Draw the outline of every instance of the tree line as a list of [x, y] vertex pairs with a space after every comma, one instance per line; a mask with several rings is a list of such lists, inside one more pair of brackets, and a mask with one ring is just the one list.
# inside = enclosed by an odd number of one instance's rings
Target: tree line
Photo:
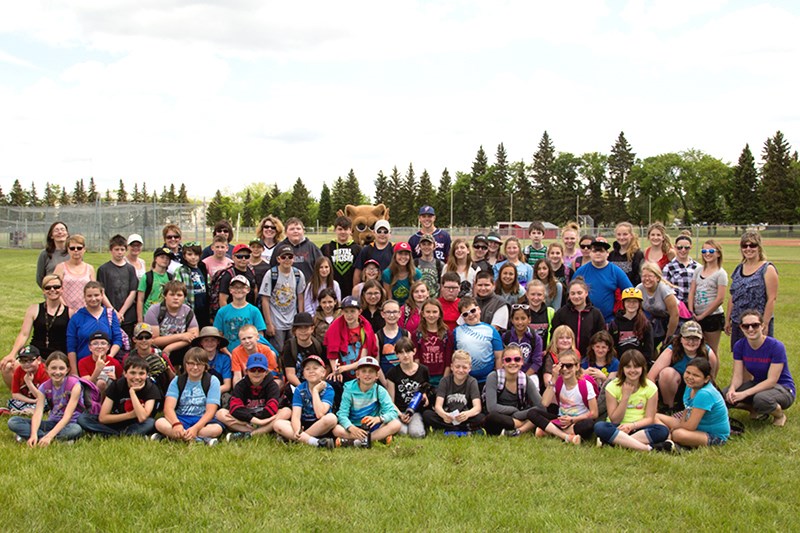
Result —
[[[580, 215], [590, 215], [598, 226], [626, 220], [643, 226], [651, 220], [672, 221], [675, 217], [685, 224], [796, 224], [800, 218], [800, 161], [780, 130], [764, 142], [759, 166], [748, 144], [743, 149], [735, 166], [695, 149], [639, 158], [621, 131], [608, 153], [591, 152], [580, 155], [558, 151], [546, 130], [530, 160], [510, 161], [502, 142], [497, 146], [492, 164], [482, 145], [478, 149], [469, 171], [442, 171], [436, 186], [426, 168], [418, 176], [412, 162], [402, 173], [395, 165], [388, 174], [381, 170], [374, 179], [375, 196], [370, 199], [362, 193], [358, 179], [353, 170], [322, 187], [317, 199], [299, 177], [291, 188], [282, 192], [276, 184], [253, 183], [237, 193], [224, 194], [218, 189], [209, 204], [206, 218], [210, 226], [220, 219], [239, 220], [246, 226], [252, 226], [269, 213], [282, 218], [297, 216], [308, 225], [331, 226], [340, 208], [348, 204], [383, 203], [391, 208], [390, 217], [395, 226], [414, 226], [420, 205], [433, 205], [441, 226], [449, 225], [451, 208], [454, 225], [489, 227], [502, 220], [544, 220], [560, 225]], [[70, 195], [63, 186], [47, 184], [43, 198], [39, 198], [34, 187], [25, 192], [17, 179], [7, 197], [0, 188], [0, 202], [4, 205], [71, 205], [94, 202], [99, 198], [91, 177], [87, 189], [79, 179]], [[164, 188], [159, 196], [135, 185], [129, 196], [121, 179], [118, 191], [106, 191], [103, 201], [190, 203], [185, 186]]]

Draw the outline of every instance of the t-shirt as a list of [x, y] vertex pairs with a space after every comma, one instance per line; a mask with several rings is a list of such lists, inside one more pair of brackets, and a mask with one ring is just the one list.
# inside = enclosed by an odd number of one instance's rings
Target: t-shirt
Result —
[[[294, 368], [297, 377], [301, 383], [305, 381], [302, 370], [302, 361], [310, 355], [316, 355], [326, 361], [325, 347], [320, 343], [320, 350], [317, 350], [316, 344], [312, 341], [310, 345], [306, 347], [299, 345], [294, 337], [288, 340], [284, 343], [282, 356], [284, 369], [290, 368]], [[296, 356], [293, 354], [292, 345], [296, 346]]]
[[[34, 395], [28, 388], [24, 381], [25, 371], [18, 365], [13, 374], [11, 392], [14, 393], [23, 395], [29, 398], [35, 399]], [[33, 378], [33, 382], [37, 387], [49, 379], [45, 365], [40, 363], [35, 372]]]
[[547, 246], [543, 246], [540, 248], [535, 248], [533, 244], [530, 244], [525, 247], [522, 252], [523, 256], [525, 257], [529, 265], [534, 266], [538, 260], [547, 258]]
[[613, 319], [613, 315], [616, 289], [623, 290], [631, 286], [630, 280], [623, 270], [611, 263], [601, 268], [596, 267], [593, 263], [589, 262], [580, 267], [574, 274], [573, 279], [582, 276], [589, 287], [589, 297], [593, 305], [601, 311], [607, 324]]
[[451, 363], [451, 359], [453, 351], [453, 339], [452, 334], [448, 332], [443, 336], [435, 332], [426, 331], [422, 336], [417, 332], [412, 336], [416, 347], [416, 359], [427, 367], [431, 376], [442, 376]]
[[[115, 264], [110, 261], [98, 267], [96, 275], [97, 281], [103, 284], [105, 294], [111, 303], [115, 310], [119, 310], [127, 299], [131, 292], [137, 291], [139, 280], [136, 274], [135, 268], [126, 262], [121, 266]], [[134, 302], [125, 313], [123, 323], [127, 324], [136, 322], [136, 306]]]
[[191, 283], [191, 287], [188, 288], [192, 292], [194, 300], [194, 309], [207, 309], [209, 304], [208, 301], [208, 280], [204, 273], [198, 268], [186, 267], [190, 270]]
[[453, 375], [449, 375], [442, 378], [437, 389], [436, 395], [443, 398], [443, 411], [450, 413], [457, 410], [461, 413], [472, 408], [474, 399], [480, 399], [478, 383], [476, 379], [469, 375], [463, 384], [456, 384]]
[[256, 306], [257, 300], [257, 292], [259, 285], [256, 285], [256, 278], [255, 271], [249, 265], [242, 271], [235, 268], [225, 270], [218, 279], [219, 295], [223, 294], [227, 296], [227, 302], [232, 302], [232, 298], [230, 294], [230, 284], [233, 277], [240, 275], [245, 277], [250, 284], [250, 288], [246, 296], [246, 301]]
[[729, 414], [724, 399], [721, 394], [711, 383], [708, 383], [696, 392], [694, 398], [691, 397], [692, 389], [687, 387], [684, 393], [683, 400], [686, 410], [686, 417], [690, 416], [693, 408], [703, 409], [705, 412], [698, 425], [697, 430], [726, 441], [730, 434], [730, 429]]
[[213, 279], [214, 275], [218, 272], [223, 270], [233, 265], [233, 260], [226, 256], [221, 260], [217, 260], [215, 256], [212, 255], [203, 259], [203, 263], [205, 264], [208, 271], [209, 279]]
[[[648, 379], [645, 386], [640, 388], [630, 395], [624, 417], [621, 421], [620, 424], [634, 423], [644, 418], [646, 414], [646, 410], [647, 402], [653, 395], [658, 393], [658, 389], [656, 385]], [[606, 391], [619, 401], [622, 396], [622, 390], [616, 378], [606, 385]]]
[[[55, 387], [50, 379], [46, 381], [39, 386], [39, 390], [44, 394], [50, 409], [48, 420], [57, 422], [61, 420], [69, 402], [72, 389], [79, 382], [78, 378], [73, 375], [69, 375], [62, 382], [61, 386]], [[70, 419], [71, 424], [75, 422], [83, 411], [82, 404], [80, 400]]]
[[[515, 264], [517, 272], [518, 281], [521, 287], [525, 287], [530, 280], [534, 279], [534, 273], [532, 267], [527, 263], [520, 261]], [[493, 268], [493, 272], [495, 283], [499, 283], [498, 278], [500, 270], [509, 260], [505, 260], [495, 264]]]
[[[99, 377], [104, 377], [110, 380], [115, 380], [123, 376], [123, 366], [115, 357], [106, 357], [106, 364]], [[78, 360], [78, 372], [79, 376], [91, 376], [93, 373], [96, 366], [96, 361], [92, 355]]]
[[[220, 382], [215, 376], [211, 376], [210, 381], [210, 385], [207, 397], [202, 386], [202, 380], [198, 381], [187, 380], [186, 385], [182, 393], [176, 409], [176, 414], [180, 416], [191, 417], [201, 417], [206, 413], [206, 404], [211, 404], [220, 405]], [[167, 397], [178, 399], [178, 375], [171, 382], [167, 391]]]
[[653, 330], [653, 335], [655, 339], [662, 338], [666, 332], [666, 320], [669, 316], [666, 303], [666, 298], [675, 295], [674, 291], [663, 281], [658, 283], [653, 296], [649, 295], [646, 289], [640, 283], [637, 287], [642, 293], [643, 297], [642, 308], [649, 319]]
[[408, 336], [408, 332], [403, 328], [398, 327], [396, 334], [392, 337], [388, 337], [383, 329], [378, 330], [377, 334], [379, 355], [379, 363], [385, 376], [390, 369], [399, 364], [394, 345], [400, 338]]
[[354, 282], [353, 278], [357, 259], [362, 247], [351, 241], [342, 245], [336, 241], [332, 241], [323, 245], [321, 249], [322, 254], [330, 259], [333, 266], [334, 279], [338, 282], [342, 294], [349, 295], [352, 293]]
[[403, 411], [407, 408], [413, 397], [423, 384], [429, 383], [429, 376], [427, 367], [422, 364], [418, 364], [416, 370], [413, 374], [409, 375], [402, 369], [400, 365], [391, 368], [385, 377], [395, 385], [395, 393], [392, 399], [399, 410]]
[[461, 349], [467, 351], [472, 359], [472, 368], [470, 375], [476, 378], [479, 383], [485, 382], [486, 378], [495, 368], [495, 357], [494, 352], [503, 350], [502, 338], [496, 329], [488, 324], [481, 322], [473, 326], [464, 324], [456, 328], [454, 332], [455, 349]]
[[438, 300], [442, 307], [443, 314], [442, 318], [451, 334], [457, 326], [457, 322], [460, 315], [458, 308], [459, 299], [450, 302], [440, 297]]
[[[271, 322], [277, 330], [291, 330], [293, 321], [297, 311], [298, 299], [303, 297], [303, 293], [305, 289], [305, 279], [300, 271], [293, 268], [292, 272], [287, 274], [278, 270], [278, 276], [273, 288], [271, 272], [265, 275], [259, 294], [264, 297], [268, 298]], [[295, 276], [295, 272], [299, 272], [299, 278]]]
[[374, 243], [363, 247], [360, 252], [355, 264], [355, 268], [362, 270], [364, 269], [364, 265], [368, 260], [373, 259], [379, 263], [381, 271], [389, 267], [393, 253], [393, 245], [390, 241], [384, 248], [378, 249]]
[[251, 304], [247, 303], [242, 308], [237, 308], [231, 303], [219, 309], [214, 320], [214, 325], [229, 342], [228, 349], [232, 352], [240, 343], [238, 336], [239, 329], [244, 325], [253, 324], [259, 332], [266, 330], [266, 326], [260, 310]]
[[[256, 343], [257, 352], [263, 354], [267, 359], [267, 366], [272, 374], [273, 378], [282, 379], [280, 375], [280, 369], [278, 364], [277, 355], [271, 348], [259, 342], [260, 343]], [[249, 355], [243, 346], [239, 346], [231, 351], [231, 370], [234, 372], [241, 372], [243, 376], [246, 371], [247, 362]]]
[[[402, 306], [410, 295], [410, 287], [411, 281], [419, 280], [422, 277], [419, 268], [415, 268], [414, 280], [408, 278], [397, 280], [391, 289], [391, 297], [395, 300]], [[384, 283], [391, 285], [391, 272], [387, 267], [383, 272], [381, 278]]]
[[[589, 412], [589, 410], [584, 403], [583, 399], [580, 392], [580, 387], [577, 383], [574, 387], [570, 389], [564, 384], [561, 389], [559, 395], [559, 416], [570, 416], [577, 417]], [[587, 401], [596, 398], [596, 394], [593, 385], [587, 381], [586, 383], [587, 393]]]
[[[292, 402], [292, 407], [301, 407], [301, 423], [305, 426], [312, 424], [318, 420], [313, 407], [313, 400], [312, 393], [307, 382], [303, 381], [294, 391]], [[329, 405], [332, 411], [335, 394], [333, 387], [328, 383], [319, 396], [321, 401]]]
[[[615, 356], [610, 362], [605, 365], [601, 366], [596, 365], [591, 365], [592, 367], [597, 369], [601, 371], [606, 377], [612, 373], [619, 371], [619, 361]], [[584, 358], [580, 365], [584, 369], [588, 369], [590, 365], [588, 359]]]
[[217, 352], [213, 359], [209, 360], [209, 366], [217, 373], [223, 378], [221, 379], [232, 379], [232, 366], [231, 359], [228, 355], [221, 352]]
[[[728, 277], [726, 271], [721, 268], [711, 274], [706, 279], [702, 275], [702, 268], [697, 268], [694, 272], [693, 280], [696, 284], [696, 288], [694, 302], [694, 312], [698, 315], [704, 313], [713, 300], [719, 295], [719, 286], [727, 287], [728, 283]], [[710, 314], [718, 314], [724, 312], [721, 304]], [[724, 287], [722, 290], [723, 294], [727, 291]]]
[[164, 303], [160, 303], [150, 307], [144, 318], [144, 322], [152, 326], [157, 326], [159, 329], [159, 336], [165, 336], [184, 333], [190, 329], [199, 327], [197, 322], [196, 317], [192, 316], [188, 326], [186, 324], [187, 315], [192, 311], [188, 305], [182, 304], [175, 315], [172, 314], [167, 310], [160, 324], [158, 321], [158, 316]]
[[[133, 405], [130, 398], [130, 388], [128, 384], [127, 379], [123, 376], [109, 384], [105, 393], [107, 398], [111, 399], [113, 402], [111, 410], [111, 414], [123, 414], [133, 411]], [[150, 400], [160, 401], [163, 398], [161, 392], [156, 384], [149, 379], [145, 381], [145, 385], [142, 390], [136, 391], [136, 395], [142, 404]], [[148, 416], [153, 417], [155, 409]]]
[[[151, 305], [162, 301], [162, 286], [168, 282], [170, 278], [166, 272], [162, 274], [152, 270], [152, 286], [151, 291], [147, 298], [143, 304], [143, 315], [147, 313]], [[139, 280], [137, 291], [140, 292], [145, 293], [147, 289], [147, 275], [143, 275]]]
[[770, 364], [783, 364], [778, 383], [786, 388], [795, 396], [796, 392], [795, 384], [789, 370], [785, 347], [783, 343], [771, 337], [766, 337], [763, 344], [755, 351], [746, 339], [741, 339], [734, 344], [733, 353], [734, 360], [742, 361], [745, 369], [752, 375], [754, 383], [761, 383], [767, 379]]
[[440, 288], [440, 270], [444, 269], [441, 263], [437, 266], [437, 261], [435, 258], [432, 260], [426, 260], [420, 257], [420, 258], [416, 260], [416, 265], [421, 274], [421, 279], [427, 287], [431, 298], [436, 298], [439, 296]]

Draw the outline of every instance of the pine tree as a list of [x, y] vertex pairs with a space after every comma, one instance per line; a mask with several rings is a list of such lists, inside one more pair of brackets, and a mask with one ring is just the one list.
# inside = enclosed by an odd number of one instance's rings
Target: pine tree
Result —
[[633, 153], [630, 145], [621, 130], [608, 158], [608, 171], [606, 185], [606, 191], [607, 197], [605, 218], [607, 222], [628, 220], [629, 216], [626, 203], [631, 184], [630, 176], [635, 160], [635, 153]]
[[340, 175], [334, 183], [331, 193], [331, 198], [332, 210], [337, 210], [342, 209], [343, 211], [345, 207], [349, 202], [349, 198], [346, 190], [346, 186], [343, 179]]
[[139, 201], [142, 203], [147, 203], [151, 200], [150, 199], [148, 192], [147, 193], [146, 183], [143, 182], [140, 195], [141, 200]]
[[586, 192], [580, 200], [579, 211], [581, 215], [587, 215], [593, 218], [595, 225], [599, 225], [605, 221], [604, 216], [605, 215], [603, 193], [603, 188], [606, 181], [607, 156], [598, 152], [592, 152], [583, 154], [579, 171]]
[[575, 218], [576, 198], [585, 198], [583, 188], [578, 178], [579, 169], [582, 161], [571, 153], [561, 152], [556, 158], [553, 165], [554, 178], [553, 197], [550, 222], [561, 225]]
[[507, 155], [503, 143], [500, 143], [497, 148], [495, 156], [495, 163], [492, 169], [491, 194], [496, 197], [493, 201], [493, 209], [498, 220], [509, 220], [510, 214], [510, 196], [513, 188], [513, 184], [510, 180], [510, 172]]
[[510, 186], [510, 193], [513, 199], [509, 206], [509, 220], [531, 220], [534, 201], [534, 194], [524, 161], [521, 160], [512, 164], [511, 173], [513, 176]]
[[105, 194], [104, 202], [108, 204], [112, 204], [114, 202], [110, 189], [106, 189]]
[[5, 194], [2, 190], [2, 187], [0, 187], [0, 206], [4, 206], [7, 205], [7, 199]]
[[418, 206], [416, 204], [417, 185], [415, 173], [412, 162], [410, 162], [402, 183], [401, 194], [398, 202], [401, 208], [401, 211], [398, 223], [404, 226], [412, 226], [416, 225], [417, 221]]
[[134, 203], [140, 203], [141, 201], [141, 194], [138, 188], [138, 183], [134, 183], [134, 188], [131, 197], [130, 201]]
[[58, 200], [58, 193], [60, 192], [60, 188], [56, 185], [51, 185], [48, 181], [45, 186], [43, 201], [43, 205], [49, 207], [56, 207]]
[[389, 195], [388, 190], [388, 179], [385, 175], [382, 170], [379, 170], [377, 177], [374, 181], [375, 191], [374, 201], [376, 205], [382, 203], [385, 205], [389, 205], [387, 199]]
[[[433, 206], [436, 198], [436, 194], [429, 175], [426, 169], [424, 169], [420, 177], [420, 181], [417, 188], [416, 201], [416, 205], [420, 206], [427, 205]], [[438, 215], [440, 211], [436, 211]]]
[[251, 191], [248, 187], [245, 192], [245, 196], [243, 200], [242, 212], [242, 224], [247, 227], [253, 227], [256, 223], [256, 207], [253, 203]]
[[765, 210], [765, 221], [771, 224], [795, 224], [798, 220], [797, 208], [800, 203], [800, 191], [792, 166], [792, 158], [790, 154], [790, 148], [781, 131], [777, 131], [774, 137], [767, 139], [762, 153], [763, 165], [761, 171], [762, 198], [769, 202], [769, 208]]
[[206, 225], [213, 227], [218, 221], [226, 219], [227, 214], [225, 209], [226, 199], [222, 195], [219, 189], [218, 189], [207, 207], [206, 214]]
[[168, 203], [174, 204], [177, 200], [177, 196], [174, 184], [175, 183], [171, 183], [167, 193]]
[[[442, 173], [436, 195], [435, 203], [432, 204], [437, 214], [437, 223], [443, 224], [446, 220], [449, 226], [450, 216], [450, 201], [452, 185], [451, 177], [447, 168], [445, 168]], [[443, 216], [446, 212], [448, 217]]]
[[327, 227], [333, 224], [334, 218], [334, 214], [331, 203], [331, 194], [330, 190], [324, 181], [321, 189], [318, 212], [318, 216], [320, 223], [323, 227]]
[[553, 219], [556, 209], [554, 191], [554, 182], [555, 176], [553, 167], [556, 159], [555, 148], [546, 130], [545, 131], [533, 156], [533, 160], [530, 169], [532, 186], [538, 198], [532, 213], [532, 218], [547, 221]]
[[62, 186], [60, 195], [59, 200], [59, 205], [62, 206], [66, 206], [71, 205], [72, 201], [72, 199], [67, 191], [65, 187]]
[[27, 201], [27, 205], [32, 207], [36, 207], [40, 205], [40, 203], [34, 182], [32, 182], [31, 187], [28, 193]]
[[188, 192], [186, 187], [184, 183], [181, 183], [181, 185], [177, 195], [176, 202], [180, 204], [189, 204], [190, 200], [188, 197]]
[[354, 205], [360, 205], [365, 203], [365, 199], [360, 189], [359, 182], [352, 168], [350, 170], [345, 181], [345, 190], [347, 194], [347, 203]]
[[471, 226], [487, 226], [494, 214], [490, 204], [492, 200], [492, 194], [491, 177], [489, 173], [488, 160], [485, 152], [481, 144], [478, 149], [471, 171], [472, 179], [469, 184], [469, 189], [465, 191], [471, 207], [467, 212], [467, 216], [466, 223]]
[[[129, 201], [127, 191], [126, 193], [124, 181], [121, 178], [119, 181], [119, 186], [117, 190], [117, 199], [118, 203], [125, 203]], [[134, 189], [134, 199], [138, 193], [137, 194], [137, 189], [135, 184]], [[135, 198], [134, 201], [138, 201]]]
[[11, 191], [9, 195], [9, 205], [22, 207], [26, 205], [28, 200], [27, 195], [20, 183], [18, 179], [15, 179]]
[[159, 203], [159, 198], [158, 194], [154, 191], [151, 196], [149, 200], [149, 202], [154, 204]]
[[389, 176], [389, 184], [385, 204], [387, 206], [391, 209], [390, 213], [393, 223], [401, 224], [400, 219], [403, 210], [400, 204], [400, 198], [403, 180], [398, 170], [397, 166], [394, 166]]
[[268, 186], [264, 195], [261, 200], [260, 205], [259, 213], [261, 218], [265, 217], [272, 214], [271, 203], [274, 197], [272, 193], [273, 189]]
[[87, 194], [87, 203], [94, 203], [98, 200], [98, 195], [93, 177], [90, 177], [89, 186]]
[[313, 225], [314, 221], [309, 219], [310, 211], [311, 198], [308, 190], [299, 176], [294, 185], [288, 203], [287, 201], [286, 210], [290, 215], [301, 219], [307, 227]]
[[73, 189], [72, 199], [74, 203], [79, 205], [87, 203], [88, 197], [86, 193], [83, 178], [76, 181], [74, 191]]
[[471, 212], [475, 210], [470, 198], [472, 183], [472, 175], [464, 172], [456, 172], [456, 180], [452, 188], [453, 200], [453, 218], [455, 226], [471, 225]]
[[162, 191], [158, 199], [160, 203], [169, 203], [169, 194], [167, 189], [166, 186], [162, 186]]

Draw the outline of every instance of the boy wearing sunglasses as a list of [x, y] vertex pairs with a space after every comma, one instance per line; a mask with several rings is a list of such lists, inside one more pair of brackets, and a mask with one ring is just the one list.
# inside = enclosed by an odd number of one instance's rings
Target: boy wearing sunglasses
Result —
[[280, 388], [269, 371], [267, 358], [262, 353], [256, 353], [249, 356], [246, 366], [246, 375], [234, 387], [232, 391], [229, 409], [220, 409], [217, 413], [217, 419], [223, 423], [232, 432], [225, 438], [229, 441], [249, 438], [254, 435], [269, 433], [273, 430], [273, 424], [277, 419], [279, 404]]
[[480, 388], [484, 386], [488, 375], [497, 368], [499, 368], [503, 347], [501, 336], [495, 328], [488, 324], [481, 321], [481, 310], [474, 298], [470, 297], [463, 297], [459, 303], [459, 310], [464, 323], [456, 328], [454, 332], [455, 350], [465, 350], [471, 357], [471, 368], [470, 375], [476, 379]]

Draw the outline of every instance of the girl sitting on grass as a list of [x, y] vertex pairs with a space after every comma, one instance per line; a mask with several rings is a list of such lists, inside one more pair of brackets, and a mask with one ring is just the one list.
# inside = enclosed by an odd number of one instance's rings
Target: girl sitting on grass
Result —
[[711, 366], [707, 358], [697, 357], [687, 363], [684, 378], [686, 389], [683, 396], [685, 410], [672, 416], [661, 414], [657, 414], [657, 422], [666, 425], [670, 430], [671, 440], [675, 443], [688, 447], [696, 447], [722, 445], [728, 440], [730, 433], [730, 425], [728, 412], [723, 396], [713, 384], [711, 376]]
[[602, 443], [628, 448], [639, 451], [650, 451], [654, 449], [671, 451], [671, 442], [666, 442], [670, 433], [667, 427], [655, 421], [658, 398], [656, 385], [646, 377], [647, 362], [640, 351], [631, 349], [623, 353], [620, 359], [621, 370], [616, 379], [606, 386], [606, 400], [608, 420], [595, 423], [594, 431]]
[[525, 432], [531, 431], [535, 427], [529, 418], [533, 408], [541, 404], [542, 400], [534, 385], [522, 370], [523, 360], [522, 352], [518, 346], [509, 346], [504, 349], [501, 361], [501, 368], [490, 373], [487, 377], [485, 392], [487, 415], [484, 421], [484, 428], [489, 435], [496, 435], [517, 436]]

